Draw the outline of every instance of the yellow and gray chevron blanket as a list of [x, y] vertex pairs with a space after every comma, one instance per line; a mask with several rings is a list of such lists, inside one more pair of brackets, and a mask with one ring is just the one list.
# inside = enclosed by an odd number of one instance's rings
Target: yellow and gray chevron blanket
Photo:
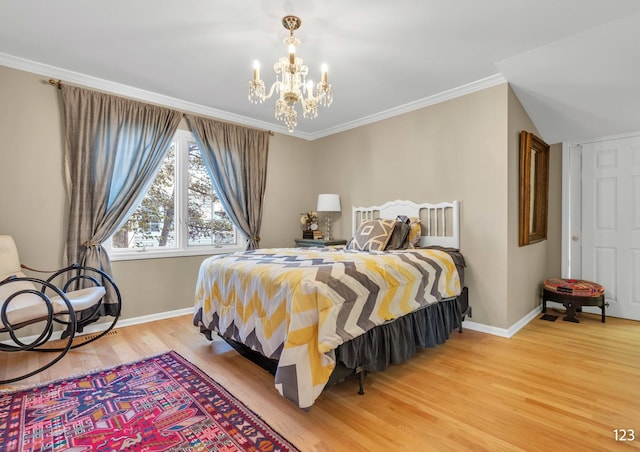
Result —
[[212, 331], [243, 344], [267, 357], [278, 360], [275, 383], [279, 392], [302, 408], [309, 408], [322, 391], [335, 365], [334, 350], [341, 344], [387, 321], [397, 318], [434, 302], [459, 295], [461, 291], [460, 279], [452, 258], [445, 251], [430, 249], [417, 249], [387, 252], [367, 252], [334, 248], [284, 248], [280, 249], [263, 249], [211, 257], [202, 262], [196, 286], [194, 322], [203, 332]]

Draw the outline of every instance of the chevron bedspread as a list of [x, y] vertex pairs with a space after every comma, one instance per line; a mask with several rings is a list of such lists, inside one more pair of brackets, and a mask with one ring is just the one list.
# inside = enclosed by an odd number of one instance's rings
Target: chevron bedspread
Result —
[[213, 332], [242, 343], [267, 357], [279, 360], [274, 381], [279, 392], [302, 408], [309, 408], [322, 391], [335, 365], [334, 350], [341, 344], [385, 322], [399, 317], [432, 303], [459, 295], [461, 291], [460, 278], [452, 258], [445, 251], [430, 249], [416, 249], [388, 252], [369, 252], [332, 248], [284, 248], [280, 249], [264, 249], [210, 257], [202, 263], [197, 281], [194, 322], [206, 334]]

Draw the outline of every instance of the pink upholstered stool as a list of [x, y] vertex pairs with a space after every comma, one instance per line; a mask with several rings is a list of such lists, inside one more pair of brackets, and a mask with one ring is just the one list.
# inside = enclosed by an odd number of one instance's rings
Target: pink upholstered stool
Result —
[[546, 301], [552, 301], [562, 303], [566, 309], [565, 317], [562, 320], [579, 323], [579, 321], [576, 316], [576, 310], [581, 311], [583, 306], [598, 306], [601, 310], [601, 321], [605, 323], [605, 290], [603, 286], [597, 283], [590, 281], [575, 279], [548, 279], [544, 281], [542, 297], [542, 313], [546, 312]]

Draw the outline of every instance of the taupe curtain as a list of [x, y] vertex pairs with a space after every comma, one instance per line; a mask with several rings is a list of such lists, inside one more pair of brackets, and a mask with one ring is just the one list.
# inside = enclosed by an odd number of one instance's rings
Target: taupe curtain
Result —
[[[133, 212], [155, 179], [182, 116], [180, 112], [119, 97], [71, 86], [63, 85], [62, 89], [65, 119], [65, 159], [70, 209], [65, 258], [66, 264], [77, 263], [103, 270], [112, 275], [110, 259], [101, 244], [121, 227]], [[107, 297], [102, 315], [113, 315], [109, 305], [111, 300]]]
[[200, 117], [187, 115], [187, 119], [196, 138], [205, 164], [209, 172], [222, 204], [235, 226], [247, 236], [246, 249], [251, 250], [259, 247], [264, 194], [266, 183], [267, 164], [270, 133]]

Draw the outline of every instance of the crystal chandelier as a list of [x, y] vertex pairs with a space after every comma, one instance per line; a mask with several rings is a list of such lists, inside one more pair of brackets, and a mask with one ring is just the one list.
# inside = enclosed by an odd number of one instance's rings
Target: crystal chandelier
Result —
[[295, 56], [296, 47], [300, 45], [300, 40], [294, 37], [294, 33], [301, 25], [301, 20], [295, 16], [285, 16], [282, 20], [282, 24], [290, 33], [288, 37], [284, 39], [284, 44], [288, 46], [289, 53], [288, 57], [282, 57], [274, 65], [274, 70], [276, 74], [276, 80], [266, 95], [265, 82], [260, 79], [260, 68], [258, 60], [254, 62], [254, 77], [249, 83], [249, 100], [253, 103], [262, 103], [276, 92], [278, 96], [275, 106], [275, 117], [286, 124], [289, 132], [293, 132], [297, 124], [297, 112], [294, 107], [300, 101], [304, 118], [312, 119], [318, 116], [318, 104], [329, 108], [333, 99], [332, 85], [327, 82], [327, 66], [323, 63], [321, 82], [314, 87], [311, 80], [307, 81], [308, 68], [301, 58]]

